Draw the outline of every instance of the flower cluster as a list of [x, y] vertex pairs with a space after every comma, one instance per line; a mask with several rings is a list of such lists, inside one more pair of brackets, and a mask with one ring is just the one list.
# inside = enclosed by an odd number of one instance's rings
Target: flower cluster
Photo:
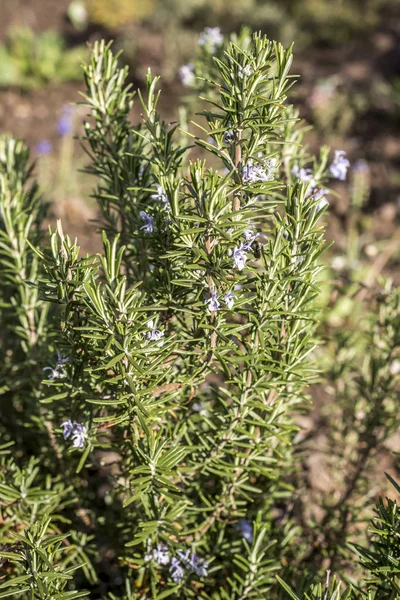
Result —
[[208, 575], [208, 563], [193, 553], [188, 550], [186, 552], [178, 551], [179, 559], [174, 557], [171, 562], [170, 571], [171, 577], [175, 583], [181, 582], [185, 575], [186, 571], [194, 573], [200, 577], [204, 577]]
[[205, 47], [212, 53], [216, 51], [218, 47], [220, 47], [223, 43], [223, 36], [221, 32], [220, 28], [216, 27], [212, 28], [206, 27], [200, 35], [198, 43], [200, 46]]
[[60, 424], [63, 429], [63, 436], [65, 440], [69, 438], [72, 434], [73, 447], [78, 448], [82, 448], [86, 442], [87, 436], [87, 429], [85, 425], [81, 423], [72, 422], [71, 420], [67, 420]]
[[248, 63], [245, 67], [239, 66], [238, 73], [238, 75], [240, 79], [244, 79], [245, 77], [249, 77], [253, 74], [253, 70], [249, 64]]
[[272, 158], [265, 161], [254, 164], [250, 158], [247, 162], [243, 167], [242, 172], [243, 183], [250, 183], [265, 182], [274, 180], [275, 176], [276, 164], [276, 159]]
[[54, 369], [50, 366], [46, 367], [43, 368], [43, 372], [48, 371], [50, 371], [48, 378], [49, 380], [53, 380], [57, 378], [65, 377], [65, 373], [62, 372], [62, 368], [64, 364], [68, 363], [70, 361], [70, 357], [62, 358], [61, 354], [58, 350], [57, 352], [57, 363]]
[[153, 560], [159, 564], [160, 566], [164, 566], [168, 564], [170, 559], [169, 556], [169, 552], [167, 547], [160, 544], [158, 544], [156, 549], [154, 549], [144, 557], [146, 562]]
[[233, 251], [233, 266], [241, 272], [245, 267], [247, 259], [247, 252], [251, 251], [251, 247], [254, 241], [255, 241], [259, 234], [255, 232], [251, 229], [244, 230], [245, 242], [240, 243], [239, 246], [236, 246]]

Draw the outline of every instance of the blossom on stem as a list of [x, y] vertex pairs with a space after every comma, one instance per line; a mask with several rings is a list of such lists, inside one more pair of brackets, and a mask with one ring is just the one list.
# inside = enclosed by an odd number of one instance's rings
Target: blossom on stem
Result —
[[211, 297], [204, 302], [210, 306], [208, 307], [211, 312], [214, 312], [218, 310], [220, 306], [220, 303], [217, 298], [217, 293], [215, 290], [211, 293]]
[[240, 272], [244, 269], [247, 259], [247, 255], [245, 250], [248, 248], [243, 243], [238, 246], [234, 248], [233, 255], [233, 264], [234, 268], [237, 268]]
[[316, 193], [314, 197], [316, 202], [318, 202], [317, 206], [317, 210], [319, 211], [323, 209], [324, 207], [329, 205], [329, 202], [325, 196], [329, 193], [327, 189], [321, 189]]
[[223, 299], [227, 306], [229, 310], [231, 310], [234, 304], [234, 299], [237, 299], [237, 296], [230, 291], [224, 295]]
[[73, 110], [71, 106], [67, 105], [63, 109], [60, 119], [57, 122], [57, 129], [60, 136], [64, 137], [70, 133], [71, 133], [73, 126]]
[[193, 85], [195, 81], [194, 67], [193, 64], [189, 63], [190, 64], [182, 65], [179, 69], [179, 76], [181, 81], [183, 85], [187, 87]]
[[40, 155], [44, 155], [48, 154], [52, 151], [53, 147], [50, 141], [46, 139], [42, 139], [44, 140], [39, 141], [37, 145], [35, 147], [36, 152]]
[[151, 195], [151, 199], [163, 202], [165, 206], [166, 210], [170, 208], [169, 203], [169, 201], [164, 189], [162, 186], [158, 185], [157, 188], [157, 192]]
[[330, 172], [333, 177], [339, 180], [343, 181], [346, 179], [347, 171], [350, 165], [349, 160], [345, 156], [345, 151], [340, 150], [335, 152], [334, 159], [330, 166]]
[[218, 47], [222, 45], [223, 41], [223, 36], [219, 27], [206, 27], [200, 35], [198, 43], [200, 46], [205, 47], [212, 53], [215, 52]]
[[[149, 320], [151, 321], [148, 321], [147, 326], [149, 330], [143, 334], [146, 339], [150, 341], [157, 341], [164, 336], [164, 332], [163, 332], [156, 328], [155, 324], [153, 320]], [[161, 344], [159, 345], [162, 345], [162, 341]]]
[[299, 179], [303, 184], [309, 184], [308, 190], [307, 192], [307, 196], [311, 194], [316, 184], [313, 173], [311, 169], [300, 168], [297, 164], [292, 167], [292, 175]]
[[144, 211], [140, 211], [140, 217], [145, 224], [139, 230], [143, 230], [147, 233], [153, 233], [154, 229], [154, 221], [152, 216]]
[[73, 447], [78, 448], [82, 448], [84, 445], [87, 438], [87, 428], [82, 424], [77, 423], [74, 426], [72, 434], [73, 446]]
[[53, 368], [49, 366], [43, 368], [43, 372], [48, 371], [50, 371], [50, 375], [49, 373], [48, 378], [50, 380], [55, 380], [53, 379], [65, 377], [65, 375], [62, 371], [62, 366], [68, 362], [70, 361], [70, 357], [62, 358], [61, 354], [58, 350], [57, 352], [57, 362], [55, 368]]
[[179, 560], [175, 557], [173, 557], [171, 561], [170, 570], [171, 577], [172, 579], [175, 583], [179, 583], [183, 580], [185, 573], [184, 569], [181, 564]]
[[64, 439], [66, 439], [72, 434], [74, 427], [74, 426], [71, 420], [68, 420], [61, 423], [61, 427], [63, 428], [63, 435]]
[[276, 166], [276, 159], [271, 159], [267, 160], [264, 164], [260, 163], [254, 165], [252, 160], [250, 158], [243, 167], [242, 172], [243, 183], [250, 183], [265, 182], [274, 180], [275, 175], [274, 174]]

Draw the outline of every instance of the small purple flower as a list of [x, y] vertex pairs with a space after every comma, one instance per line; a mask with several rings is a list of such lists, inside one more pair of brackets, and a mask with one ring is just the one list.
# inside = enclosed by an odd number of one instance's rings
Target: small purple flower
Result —
[[44, 155], [48, 154], [52, 151], [53, 147], [50, 141], [46, 139], [42, 139], [44, 140], [39, 141], [37, 145], [35, 147], [36, 152], [40, 155]]
[[57, 366], [61, 366], [69, 362], [70, 362], [70, 357], [68, 357], [62, 358], [60, 351], [57, 351]]
[[61, 427], [63, 428], [63, 435], [64, 439], [66, 439], [72, 434], [74, 427], [71, 420], [68, 420], [61, 423]]
[[212, 53], [215, 52], [218, 47], [222, 45], [224, 39], [222, 34], [220, 28], [216, 27], [212, 28], [206, 27], [200, 35], [198, 43], [200, 46], [205, 47]]
[[215, 312], [219, 309], [220, 305], [220, 303], [217, 298], [217, 293], [215, 290], [211, 293], [211, 297], [204, 302], [210, 306], [208, 307], [211, 312]]
[[73, 110], [71, 106], [67, 105], [63, 109], [60, 119], [57, 122], [57, 129], [60, 136], [64, 137], [69, 134], [72, 130], [73, 126]]
[[181, 81], [184, 86], [188, 87], [194, 84], [196, 78], [194, 72], [194, 65], [189, 63], [190, 64], [182, 65], [179, 69], [179, 76]]
[[363, 159], [360, 159], [355, 162], [354, 163], [352, 168], [353, 172], [365, 174], [369, 174], [370, 169], [369, 165], [367, 161]]
[[253, 74], [253, 70], [249, 64], [248, 63], [245, 67], [239, 66], [238, 73], [239, 78], [244, 79], [245, 77], [249, 77]]
[[[152, 320], [148, 321], [147, 326], [149, 330], [143, 334], [146, 339], [150, 341], [156, 341], [160, 340], [160, 338], [164, 337], [164, 332], [161, 331], [155, 327], [155, 321]], [[160, 345], [162, 345], [162, 341]]]
[[49, 373], [48, 378], [50, 380], [55, 380], [53, 379], [65, 377], [65, 375], [62, 371], [62, 366], [66, 363], [70, 361], [70, 360], [69, 356], [63, 359], [59, 351], [57, 351], [57, 354], [58, 358], [57, 363], [54, 369], [53, 368], [48, 366], [48, 367], [43, 368], [43, 372], [48, 371], [50, 371], [50, 375]]
[[192, 553], [188, 550], [185, 552], [179, 549], [178, 555], [185, 568], [186, 568], [195, 573], [199, 576], [207, 576], [208, 572], [208, 563], [203, 559]]
[[82, 424], [76, 423], [73, 427], [72, 437], [73, 443], [73, 447], [78, 448], [82, 448], [84, 445], [87, 438], [87, 428]]
[[152, 216], [144, 211], [140, 211], [140, 217], [145, 224], [139, 230], [143, 230], [147, 233], [153, 233], [154, 229], [154, 221]]
[[270, 159], [265, 161], [264, 165], [261, 163], [254, 165], [252, 160], [250, 158], [243, 167], [242, 172], [243, 183], [252, 183], [272, 181], [274, 178], [274, 174], [276, 166], [276, 159]]
[[151, 199], [158, 201], [160, 201], [164, 203], [166, 209], [170, 209], [169, 201], [164, 189], [162, 186], [158, 185], [157, 188], [157, 192], [151, 195]]
[[153, 551], [153, 554], [156, 561], [159, 565], [166, 565], [168, 564], [170, 559], [169, 556], [168, 548], [167, 547], [160, 544], [157, 544], [157, 549]]
[[179, 583], [183, 580], [185, 573], [184, 569], [181, 564], [179, 560], [175, 557], [173, 557], [171, 561], [170, 570], [171, 577], [172, 579], [175, 583]]
[[234, 268], [237, 268], [240, 272], [244, 269], [247, 260], [246, 247], [244, 244], [240, 244], [240, 245], [234, 248], [233, 255], [233, 264]]
[[307, 195], [311, 194], [316, 184], [312, 170], [310, 169], [300, 168], [296, 163], [292, 170], [292, 175], [299, 179], [303, 184], [309, 184]]
[[345, 151], [340, 150], [335, 152], [334, 159], [330, 166], [330, 172], [333, 177], [339, 180], [343, 181], [346, 179], [347, 171], [350, 165], [349, 160], [345, 156]]
[[237, 528], [240, 533], [246, 541], [250, 544], [252, 543], [253, 539], [253, 527], [252, 522], [248, 519], [242, 518], [237, 524]]
[[228, 292], [227, 292], [223, 298], [223, 299], [227, 306], [230, 311], [233, 307], [234, 303], [234, 299], [237, 299], [237, 296], [230, 291]]

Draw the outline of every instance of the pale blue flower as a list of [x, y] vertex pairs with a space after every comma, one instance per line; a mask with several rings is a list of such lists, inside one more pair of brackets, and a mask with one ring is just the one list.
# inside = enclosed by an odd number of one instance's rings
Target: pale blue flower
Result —
[[200, 35], [198, 43], [199, 45], [207, 48], [211, 53], [215, 52], [218, 47], [222, 45], [224, 39], [222, 34], [220, 28], [216, 27], [212, 28], [206, 27]]
[[181, 81], [183, 85], [187, 87], [193, 85], [195, 82], [196, 77], [195, 77], [193, 64], [188, 63], [190, 64], [182, 65], [179, 69], [179, 76]]
[[246, 247], [243, 243], [238, 246], [234, 248], [233, 255], [233, 264], [234, 268], [236, 268], [240, 271], [242, 271], [246, 265], [247, 257], [246, 251]]
[[185, 568], [195, 573], [199, 576], [208, 576], [208, 563], [194, 553], [190, 553], [190, 550], [185, 551], [179, 550], [177, 553]]
[[275, 176], [274, 174], [276, 166], [276, 159], [271, 159], [267, 160], [264, 164], [260, 163], [254, 165], [252, 160], [250, 158], [243, 167], [242, 172], [243, 183], [252, 183], [272, 181]]
[[87, 428], [82, 424], [76, 423], [73, 427], [72, 437], [73, 443], [73, 447], [78, 448], [82, 448], [84, 445], [87, 438]]
[[55, 380], [53, 379], [65, 377], [65, 375], [62, 371], [62, 366], [70, 360], [69, 357], [63, 358], [62, 357], [59, 351], [57, 351], [58, 360], [56, 365], [55, 368], [50, 367], [50, 366], [43, 368], [43, 372], [48, 371], [50, 371], [50, 375], [49, 373], [48, 378], [50, 380]]
[[171, 561], [170, 570], [171, 577], [174, 582], [178, 583], [182, 581], [185, 575], [185, 571], [180, 562], [176, 557], [173, 557]]
[[151, 198], [154, 200], [160, 201], [164, 203], [166, 209], [170, 209], [169, 202], [169, 201], [164, 189], [162, 186], [158, 185], [157, 188], [157, 192], [151, 195]]
[[339, 180], [343, 181], [346, 179], [347, 171], [350, 165], [349, 160], [345, 156], [345, 151], [340, 150], [335, 152], [334, 159], [330, 166], [330, 172], [333, 177]]
[[151, 321], [148, 321], [147, 326], [150, 330], [143, 334], [146, 339], [150, 341], [157, 341], [164, 336], [164, 332], [163, 332], [156, 328], [155, 323], [153, 320], [149, 320]]
[[206, 300], [205, 304], [209, 304], [209, 307], [208, 307], [211, 312], [214, 312], [218, 310], [220, 306], [220, 303], [217, 298], [217, 292], [213, 291], [210, 298]]
[[309, 184], [307, 192], [307, 197], [311, 194], [316, 184], [313, 173], [311, 169], [300, 168], [296, 163], [292, 170], [292, 175], [299, 179], [303, 184]]
[[63, 428], [63, 435], [64, 439], [67, 439], [72, 433], [74, 428], [73, 424], [71, 420], [68, 420], [61, 423], [61, 427]]
[[154, 555], [156, 562], [160, 565], [166, 565], [168, 564], [170, 559], [169, 556], [168, 548], [167, 547], [160, 544], [158, 544], [156, 550], [154, 550]]
[[237, 299], [237, 296], [230, 291], [224, 295], [223, 299], [227, 306], [229, 310], [231, 310], [234, 304], [234, 300]]
[[152, 216], [144, 211], [140, 211], [140, 217], [145, 224], [139, 230], [143, 230], [147, 233], [153, 233], [154, 229], [154, 221]]

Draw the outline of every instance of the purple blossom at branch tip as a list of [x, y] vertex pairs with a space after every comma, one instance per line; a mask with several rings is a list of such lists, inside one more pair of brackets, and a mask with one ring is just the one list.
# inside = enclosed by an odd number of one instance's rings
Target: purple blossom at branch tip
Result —
[[230, 291], [224, 295], [223, 299], [226, 304], [228, 309], [230, 310], [232, 309], [234, 304], [234, 300], [237, 299], [237, 296]]
[[259, 235], [259, 233], [258, 233], [253, 230], [248, 228], [249, 229], [245, 229], [243, 233], [245, 238], [245, 242], [246, 243], [242, 244], [243, 249], [250, 250], [251, 250], [251, 245]]
[[223, 36], [219, 27], [210, 28], [212, 27], [206, 27], [200, 35], [198, 43], [200, 46], [205, 47], [211, 52], [215, 52], [218, 47], [222, 45], [223, 41]]
[[194, 65], [190, 63], [189, 64], [183, 65], [179, 68], [179, 76], [181, 81], [183, 85], [187, 87], [193, 85], [195, 81], [196, 78], [194, 72]]
[[246, 265], [247, 257], [246, 251], [246, 247], [243, 243], [238, 246], [234, 248], [233, 255], [233, 264], [234, 268], [236, 268], [240, 271], [242, 271]]
[[64, 439], [67, 439], [72, 433], [74, 428], [73, 424], [71, 420], [68, 420], [61, 423], [61, 427], [63, 428], [63, 435]]
[[218, 310], [220, 306], [220, 303], [217, 298], [217, 292], [213, 291], [210, 298], [206, 300], [205, 304], [209, 304], [209, 307], [208, 307], [211, 312], [214, 312]]
[[149, 214], [144, 211], [140, 211], [140, 216], [141, 220], [145, 223], [141, 228], [140, 226], [140, 230], [144, 230], [147, 233], [153, 233], [154, 229], [154, 224], [153, 217]]
[[250, 544], [252, 543], [253, 539], [253, 527], [252, 522], [248, 519], [243, 518], [239, 520], [237, 524], [237, 528], [240, 533], [246, 541]]
[[57, 122], [57, 129], [60, 136], [63, 137], [67, 135], [72, 131], [73, 125], [73, 111], [71, 106], [67, 105], [63, 108], [62, 114], [60, 118]]
[[60, 351], [57, 351], [57, 367], [60, 366], [61, 366], [69, 362], [70, 362], [70, 357], [68, 357], [62, 358]]
[[40, 155], [44, 155], [48, 154], [52, 151], [53, 147], [50, 141], [46, 139], [42, 139], [44, 140], [39, 141], [37, 145], [35, 147], [36, 152]]
[[238, 73], [238, 75], [240, 79], [244, 79], [244, 77], [249, 77], [253, 74], [253, 70], [249, 64], [248, 63], [245, 67], [239, 66]]
[[158, 185], [157, 187], [157, 191], [156, 193], [151, 195], [151, 199], [163, 202], [165, 206], [166, 210], [170, 208], [169, 201], [164, 189], [162, 186]]
[[179, 583], [183, 580], [185, 573], [184, 569], [181, 564], [179, 560], [175, 557], [173, 557], [171, 561], [170, 570], [171, 577], [172, 579], [175, 583]]
[[333, 177], [339, 180], [343, 181], [346, 179], [347, 171], [350, 165], [349, 160], [345, 156], [345, 151], [340, 150], [335, 152], [334, 159], [330, 166], [330, 172]]
[[82, 424], [76, 423], [73, 428], [72, 437], [73, 443], [73, 447], [78, 448], [82, 448], [84, 445], [87, 438], [87, 428]]

